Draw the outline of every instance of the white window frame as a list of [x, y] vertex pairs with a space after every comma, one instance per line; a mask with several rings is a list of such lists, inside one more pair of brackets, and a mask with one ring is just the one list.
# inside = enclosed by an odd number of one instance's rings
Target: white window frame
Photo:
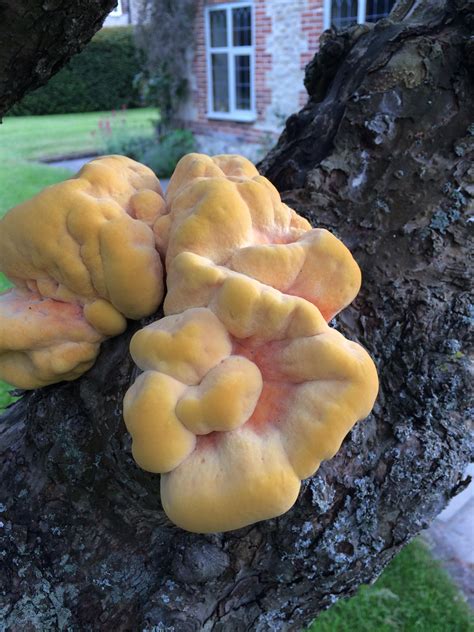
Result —
[[111, 11], [109, 15], [112, 17], [121, 17], [123, 14], [122, 0], [117, 0], [117, 4], [115, 8]]
[[[243, 1], [212, 5], [205, 7], [205, 35], [207, 78], [207, 117], [211, 119], [228, 120], [240, 122], [252, 122], [256, 120], [255, 89], [255, 19], [253, 2]], [[229, 112], [217, 112], [213, 110], [213, 95], [211, 54], [224, 53], [228, 56]], [[246, 55], [250, 57], [250, 110], [240, 110], [236, 108], [236, 97], [235, 56]], [[251, 11], [251, 46], [233, 46], [232, 9], [249, 7]], [[227, 38], [227, 47], [212, 47], [210, 32], [210, 13], [217, 10], [226, 10]]]
[[[331, 18], [332, 0], [324, 0], [324, 30], [331, 28]], [[357, 21], [358, 24], [364, 24], [366, 20], [366, 0], [358, 0], [358, 4]]]

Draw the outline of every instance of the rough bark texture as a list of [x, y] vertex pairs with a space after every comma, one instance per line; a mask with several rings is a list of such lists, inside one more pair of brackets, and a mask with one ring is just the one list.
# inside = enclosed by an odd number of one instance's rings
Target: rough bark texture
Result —
[[102, 25], [106, 16], [116, 4], [116, 0], [82, 0], [78, 1], [64, 0], [0, 0], [0, 119], [18, 101], [28, 92], [42, 85], [65, 64], [72, 56], [80, 51]]
[[306, 481], [295, 507], [284, 516], [231, 533], [202, 536], [183, 532], [169, 523], [160, 508], [158, 477], [140, 471], [130, 457], [129, 442], [121, 417], [121, 399], [134, 374], [127, 346], [132, 331], [106, 344], [96, 366], [82, 379], [29, 393], [6, 413], [0, 430], [2, 564], [1, 568], [0, 611], [6, 630], [115, 630], [236, 631], [300, 630], [338, 598], [350, 596], [361, 583], [373, 581], [398, 550], [435, 517], [451, 496], [463, 487], [462, 473], [469, 456], [468, 417], [468, 289], [467, 206], [473, 187], [473, 49], [467, 33], [473, 18], [473, 3], [463, 2], [402, 23], [384, 22], [371, 29], [358, 28], [343, 36], [330, 35], [308, 70], [307, 84], [311, 97], [307, 107], [291, 118], [277, 147], [260, 166], [284, 193], [285, 200], [315, 222], [336, 232], [352, 249], [364, 272], [364, 288], [353, 306], [338, 317], [337, 328], [367, 346], [379, 365], [382, 389], [373, 416], [355, 426], [337, 456]]

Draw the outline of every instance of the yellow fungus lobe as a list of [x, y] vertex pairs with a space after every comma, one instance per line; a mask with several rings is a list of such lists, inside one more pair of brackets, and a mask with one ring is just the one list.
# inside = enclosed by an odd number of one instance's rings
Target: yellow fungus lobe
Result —
[[124, 331], [127, 318], [138, 319], [153, 313], [161, 302], [163, 295], [163, 272], [160, 257], [156, 250], [152, 223], [164, 212], [165, 204], [159, 182], [150, 169], [123, 156], [108, 156], [91, 161], [73, 178], [47, 188], [31, 199], [10, 210], [0, 221], [0, 269], [17, 287], [0, 296], [0, 377], [17, 386], [33, 388], [63, 380], [75, 379], [92, 365], [99, 350], [101, 340]]
[[[139, 464], [150, 471], [161, 473], [161, 498], [166, 515], [180, 528], [203, 533], [235, 529], [287, 512], [297, 499], [301, 480], [313, 474], [323, 460], [333, 457], [351, 426], [370, 412], [379, 388], [374, 364], [364, 349], [328, 326], [327, 321], [352, 301], [360, 287], [360, 270], [346, 247], [326, 230], [314, 229], [281, 201], [275, 188], [257, 173], [253, 165], [240, 156], [210, 157], [192, 154], [180, 160], [167, 190], [167, 212], [159, 216], [154, 225], [156, 244], [167, 265], [167, 294], [164, 305], [165, 317], [136, 333], [131, 344], [131, 355], [147, 377], [138, 379], [127, 395], [125, 420], [133, 439], [133, 453]], [[168, 445], [174, 464], [174, 468], [162, 455]]]

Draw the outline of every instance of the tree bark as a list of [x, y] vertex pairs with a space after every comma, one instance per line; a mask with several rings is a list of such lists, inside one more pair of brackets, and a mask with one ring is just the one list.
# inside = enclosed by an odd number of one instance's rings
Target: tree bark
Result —
[[46, 0], [42, 2], [35, 0], [0, 0], [0, 120], [10, 108], [28, 92], [42, 85], [88, 43], [96, 31], [100, 29], [105, 18], [116, 4], [118, 0], [82, 0], [76, 3], [69, 0]]
[[115, 630], [233, 631], [299, 630], [338, 599], [352, 595], [361, 583], [372, 582], [398, 551], [439, 513], [450, 497], [463, 488], [462, 473], [469, 459], [468, 404], [470, 382], [468, 372], [469, 328], [467, 212], [473, 188], [473, 46], [468, 33], [474, 19], [473, 2], [450, 3], [425, 16], [420, 9], [404, 14], [402, 22], [383, 21], [374, 27], [358, 27], [340, 35], [327, 34], [305, 77], [310, 96], [307, 107], [289, 119], [279, 143], [260, 166], [283, 192], [285, 200], [319, 226], [329, 227], [351, 248], [363, 270], [364, 286], [354, 305], [343, 312], [334, 326], [366, 346], [378, 363], [382, 389], [373, 414], [353, 429], [335, 458], [323, 464], [317, 474], [305, 482], [295, 507], [284, 516], [226, 534], [196, 535], [174, 528], [161, 510], [158, 477], [141, 471], [130, 457], [130, 442], [121, 417], [122, 396], [136, 375], [127, 347], [136, 323], [124, 335], [106, 343], [95, 367], [79, 380], [28, 393], [3, 416], [0, 434], [2, 555], [0, 605], [7, 630]]

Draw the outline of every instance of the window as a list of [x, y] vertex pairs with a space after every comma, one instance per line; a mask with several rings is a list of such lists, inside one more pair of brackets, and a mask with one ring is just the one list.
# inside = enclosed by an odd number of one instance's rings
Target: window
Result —
[[111, 11], [109, 15], [113, 17], [119, 17], [123, 15], [123, 11], [122, 4], [121, 0], [118, 0], [116, 5], [114, 9]]
[[396, 0], [324, 0], [324, 29], [332, 27], [339, 29], [358, 23], [370, 22], [374, 22], [388, 15], [393, 7]]
[[374, 22], [388, 15], [395, 4], [395, 0], [367, 0], [366, 5], [366, 15], [365, 22]]
[[254, 72], [253, 23], [252, 6], [247, 3], [231, 3], [223, 5], [215, 5], [206, 9], [206, 37], [208, 84], [208, 117], [213, 118], [247, 121], [255, 120], [254, 93]]

